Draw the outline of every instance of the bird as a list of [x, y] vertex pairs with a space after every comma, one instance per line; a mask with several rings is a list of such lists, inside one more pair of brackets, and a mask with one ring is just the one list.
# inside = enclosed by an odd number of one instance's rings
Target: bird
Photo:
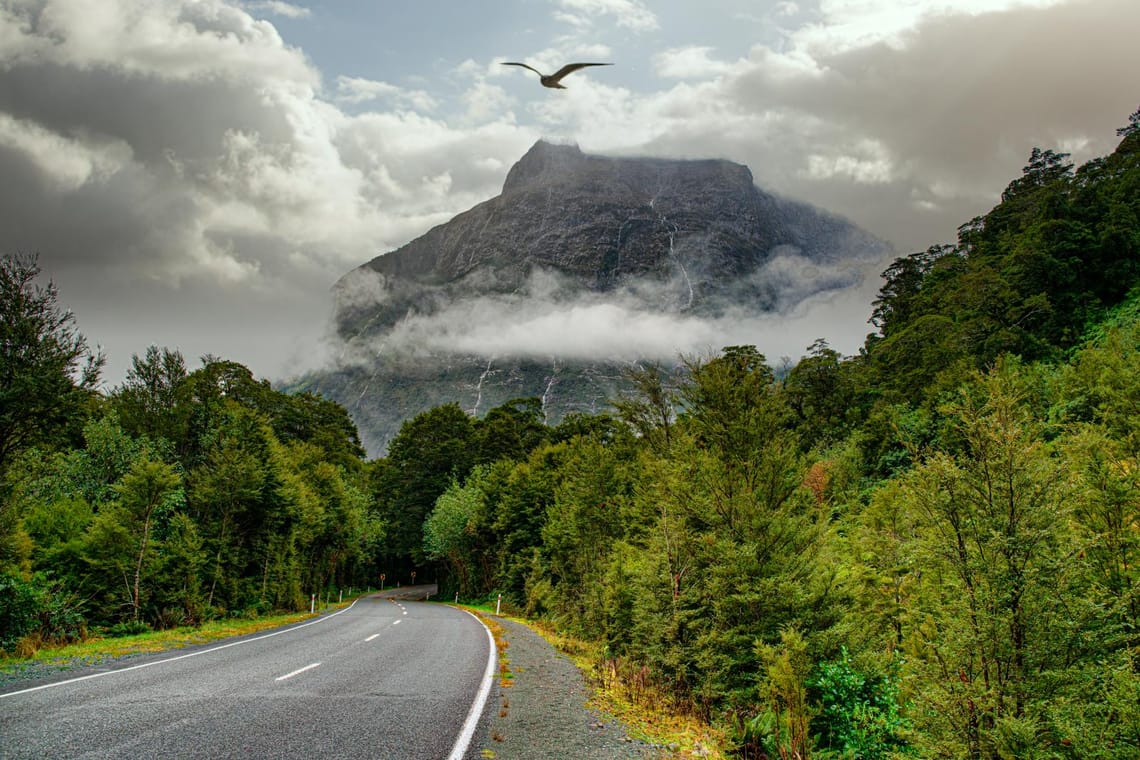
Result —
[[600, 63], [584, 62], [570, 63], [565, 65], [552, 75], [545, 75], [526, 63], [518, 62], [502, 62], [502, 65], [519, 66], [530, 70], [539, 75], [541, 84], [545, 87], [559, 89], [567, 89], [559, 82], [567, 75], [581, 68], [592, 66], [597, 66], [614, 65], [611, 63]]

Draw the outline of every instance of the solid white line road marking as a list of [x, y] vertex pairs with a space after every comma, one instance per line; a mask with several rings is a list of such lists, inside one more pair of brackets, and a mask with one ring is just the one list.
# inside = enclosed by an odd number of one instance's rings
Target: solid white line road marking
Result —
[[368, 637], [363, 641], [368, 642], [370, 642], [375, 639], [381, 634], [377, 633]]
[[298, 669], [290, 673], [278, 677], [274, 680], [279, 681], [288, 679], [314, 668], [318, 667], [321, 663], [317, 662]]
[[489, 628], [472, 613], [468, 613], [475, 617], [484, 628], [489, 642], [489, 651], [487, 663], [481, 686], [472, 704], [464, 724], [447, 760], [463, 760], [476, 730], [494, 681], [497, 651], [494, 639]]
[[6, 698], [83, 681], [127, 672], [150, 667], [210, 653], [284, 634], [326, 621], [351, 610], [359, 600], [355, 600], [347, 608], [311, 621], [266, 634], [225, 644], [210, 648], [151, 662], [144, 663], [111, 671], [105, 671], [7, 693], [0, 694], [0, 699]]

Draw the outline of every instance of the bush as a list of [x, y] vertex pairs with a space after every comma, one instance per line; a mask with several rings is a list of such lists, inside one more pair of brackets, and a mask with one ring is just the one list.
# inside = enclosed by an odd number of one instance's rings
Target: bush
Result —
[[149, 632], [153, 629], [146, 622], [139, 620], [128, 620], [113, 625], [106, 629], [106, 635], [114, 638], [130, 636]]
[[0, 574], [0, 649], [13, 653], [19, 641], [38, 627], [40, 613], [43, 606], [43, 591], [35, 585], [16, 576], [8, 574]]
[[893, 673], [874, 675], [861, 672], [854, 667], [845, 647], [839, 659], [820, 663], [809, 682], [809, 693], [818, 710], [811, 722], [811, 728], [819, 747], [838, 752], [841, 756], [868, 760], [891, 757], [907, 751], [904, 735], [910, 726], [901, 711], [898, 683]]
[[1, 574], [0, 579], [0, 649], [23, 656], [20, 651], [34, 650], [47, 643], [60, 643], [82, 640], [86, 635], [86, 622], [74, 597], [63, 593], [59, 585], [38, 574], [28, 582], [15, 575]]

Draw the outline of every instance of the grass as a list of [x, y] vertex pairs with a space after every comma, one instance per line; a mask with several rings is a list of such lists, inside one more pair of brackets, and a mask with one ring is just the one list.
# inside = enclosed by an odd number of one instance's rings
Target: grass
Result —
[[[302, 612], [255, 618], [240, 618], [212, 621], [193, 627], [182, 627], [118, 637], [94, 636], [82, 642], [58, 646], [43, 645], [26, 657], [0, 656], [0, 674], [15, 672], [30, 663], [53, 665], [68, 668], [78, 664], [92, 663], [123, 656], [158, 653], [211, 642], [231, 637], [251, 634], [303, 621], [318, 615]], [[339, 604], [333, 603], [326, 609], [346, 606], [351, 603], [350, 599]]]

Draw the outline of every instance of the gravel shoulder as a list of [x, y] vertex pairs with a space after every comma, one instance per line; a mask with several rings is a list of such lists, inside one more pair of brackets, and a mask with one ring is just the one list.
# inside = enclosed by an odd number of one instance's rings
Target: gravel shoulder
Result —
[[512, 678], [496, 677], [484, 725], [481, 757], [499, 760], [612, 760], [622, 758], [653, 758], [661, 756], [653, 746], [630, 737], [625, 727], [615, 721], [588, 708], [589, 691], [579, 670], [566, 656], [558, 652], [542, 637], [524, 625], [505, 619], [498, 619], [504, 630], [502, 637], [508, 645], [499, 655], [507, 659]]

